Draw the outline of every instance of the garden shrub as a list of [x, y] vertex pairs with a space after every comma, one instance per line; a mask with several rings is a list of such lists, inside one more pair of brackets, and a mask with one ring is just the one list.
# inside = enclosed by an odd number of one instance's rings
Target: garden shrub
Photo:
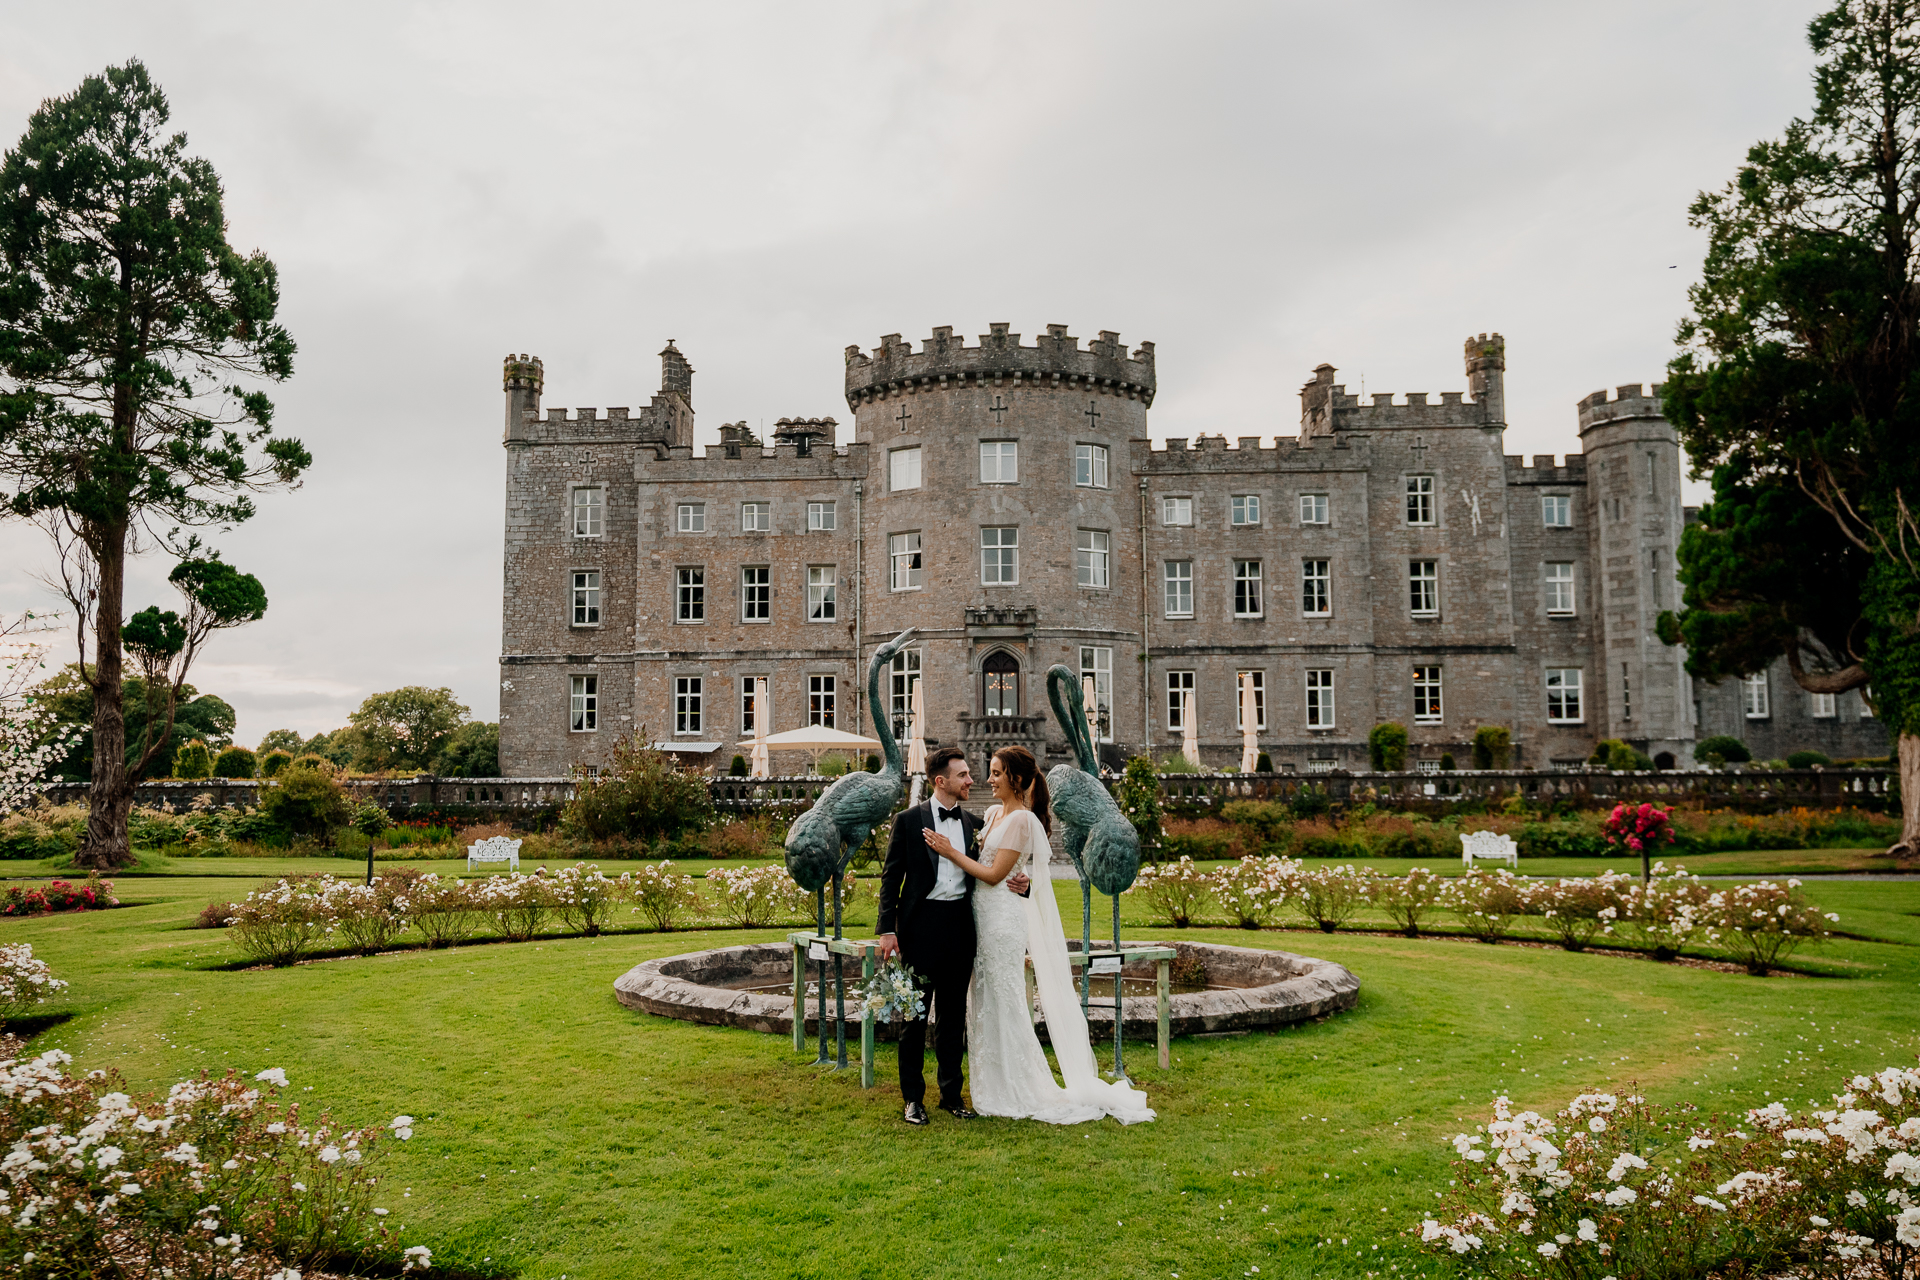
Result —
[[41, 805], [31, 810], [19, 811], [0, 817], [0, 860], [31, 860], [69, 857], [78, 849], [87, 814], [84, 806], [54, 806]]
[[1395, 722], [1382, 722], [1374, 726], [1369, 733], [1368, 744], [1371, 767], [1376, 771], [1391, 772], [1404, 772], [1409, 738], [1407, 728]]
[[1293, 814], [1289, 806], [1281, 802], [1254, 800], [1233, 800], [1225, 804], [1220, 811], [1222, 820], [1240, 828], [1240, 842], [1244, 847], [1261, 854], [1284, 853], [1292, 839]]
[[318, 908], [319, 882], [305, 879], [282, 879], [276, 884], [252, 892], [236, 909], [230, 921], [230, 936], [253, 959], [276, 966], [290, 965], [309, 956], [329, 931], [331, 923]]
[[258, 763], [258, 774], [261, 779], [273, 778], [286, 766], [292, 762], [294, 758], [292, 754], [284, 750], [271, 750], [260, 756]]
[[1265, 751], [1261, 751], [1257, 754], [1255, 770], [1257, 773], [1270, 774], [1274, 772], [1273, 766], [1270, 754]]
[[1142, 866], [1133, 885], [1124, 892], [1138, 895], [1145, 900], [1157, 919], [1172, 927], [1188, 928], [1214, 892], [1210, 877], [1185, 856], [1176, 860]]
[[598, 936], [611, 920], [615, 904], [631, 895], [630, 877], [623, 873], [618, 880], [608, 879], [596, 865], [577, 863], [550, 875], [549, 888], [552, 903], [567, 930]]
[[1830, 766], [1832, 762], [1826, 754], [1817, 750], [1806, 749], [1790, 753], [1786, 758], [1786, 763], [1789, 768], [1799, 770]]
[[774, 835], [774, 821], [766, 815], [756, 814], [749, 817], [719, 823], [700, 834], [700, 844], [705, 853], [716, 859], [761, 859], [774, 856], [781, 847]]
[[370, 885], [329, 879], [316, 899], [316, 906], [326, 919], [331, 931], [353, 949], [363, 954], [371, 954], [387, 948], [408, 926], [405, 899], [398, 884], [383, 873]]
[[1455, 879], [1449, 887], [1448, 905], [1470, 935], [1483, 943], [1496, 944], [1509, 934], [1513, 918], [1525, 914], [1528, 906], [1526, 882], [1503, 869], [1496, 872], [1471, 871]]
[[1240, 856], [1244, 851], [1240, 843], [1238, 829], [1229, 823], [1213, 817], [1193, 820], [1170, 819], [1163, 825], [1162, 846], [1163, 856], [1169, 858], [1184, 857], [1199, 861], [1217, 861]]
[[172, 763], [172, 777], [179, 779], [203, 779], [213, 776], [213, 757], [205, 741], [193, 739], [181, 745], [176, 751]]
[[118, 900], [112, 896], [113, 882], [100, 880], [97, 872], [90, 872], [86, 880], [77, 885], [62, 879], [54, 879], [44, 888], [26, 884], [13, 884], [0, 891], [0, 916], [31, 916], [60, 912], [96, 909], [118, 905]]
[[1243, 929], [1257, 929], [1271, 922], [1288, 900], [1294, 879], [1301, 871], [1299, 863], [1285, 858], [1248, 856], [1209, 874], [1212, 896], [1225, 910], [1231, 920]]
[[1294, 891], [1289, 900], [1305, 919], [1327, 934], [1336, 931], [1370, 896], [1370, 873], [1347, 865], [1338, 867], [1324, 867], [1297, 875], [1293, 880]]
[[200, 912], [192, 927], [202, 929], [221, 929], [227, 927], [229, 921], [235, 913], [236, 905], [228, 901], [209, 902]]
[[303, 757], [283, 769], [261, 796], [259, 808], [266, 821], [296, 837], [307, 837], [325, 846], [331, 844], [334, 833], [348, 824], [351, 812], [347, 797], [331, 766], [324, 762], [308, 763], [318, 757]]
[[869, 773], [879, 773], [882, 767], [881, 758], [876, 754], [870, 753], [865, 757], [864, 770]]
[[1129, 759], [1114, 792], [1117, 807], [1136, 829], [1143, 857], [1157, 857], [1161, 838], [1162, 805], [1160, 784], [1150, 758], [1143, 756], [1136, 756]]
[[1658, 1107], [1639, 1096], [1584, 1093], [1550, 1119], [1497, 1100], [1489, 1123], [1451, 1139], [1461, 1159], [1434, 1215], [1420, 1223], [1420, 1239], [1433, 1251], [1473, 1274], [1508, 1280], [1545, 1275], [1680, 1280], [1703, 1276], [1795, 1276], [1815, 1280], [1910, 1276], [1920, 1255], [1920, 1210], [1913, 1193], [1920, 1170], [1912, 1152], [1920, 1125], [1920, 1071], [1894, 1068], [1850, 1078], [1831, 1106], [1797, 1115], [1777, 1100], [1740, 1118], [1703, 1115], [1693, 1106]]
[[1377, 877], [1370, 884], [1372, 902], [1383, 909], [1407, 937], [1418, 937], [1423, 922], [1445, 904], [1448, 887], [1448, 879], [1426, 868], [1415, 867], [1401, 877]]
[[656, 751], [638, 734], [615, 741], [609, 767], [597, 776], [575, 778], [575, 794], [561, 812], [560, 830], [580, 840], [600, 841], [619, 836], [646, 842], [700, 832], [712, 822], [713, 810], [705, 777], [679, 767], [668, 753]]
[[441, 876], [429, 873], [420, 877], [407, 891], [405, 913], [409, 922], [433, 948], [445, 948], [465, 940], [478, 928], [482, 917], [482, 907], [472, 884], [455, 876]]
[[1701, 740], [1695, 746], [1693, 755], [1696, 762], [1709, 763], [1709, 757], [1716, 757], [1725, 763], [1744, 763], [1752, 761], [1751, 752], [1742, 740], [1728, 735], [1714, 735]]
[[1308, 783], [1298, 787], [1289, 804], [1296, 819], [1308, 819], [1328, 813], [1332, 807], [1332, 799], [1326, 788], [1321, 784]]
[[256, 776], [257, 760], [254, 752], [248, 748], [237, 746], [229, 746], [220, 753], [213, 763], [211, 777], [248, 780]]
[[1527, 886], [1527, 909], [1529, 914], [1540, 916], [1565, 950], [1583, 951], [1596, 935], [1610, 935], [1621, 921], [1634, 882], [1632, 877], [1612, 872], [1595, 877], [1561, 879], [1557, 883], [1537, 882]]
[[1201, 772], [1201, 768], [1186, 758], [1184, 754], [1174, 753], [1162, 758], [1157, 767], [1157, 772], [1165, 774], [1191, 774]]
[[728, 770], [729, 777], [750, 777], [748, 763], [744, 756], [735, 753], [731, 758]]
[[1293, 833], [1294, 857], [1337, 858], [1352, 855], [1348, 845], [1337, 828], [1327, 821], [1315, 820], [1296, 823]]
[[[163, 1094], [131, 1095], [124, 1081], [112, 1070], [70, 1074], [71, 1056], [54, 1049], [35, 1058], [0, 1064], [0, 1145], [13, 1150], [9, 1179], [11, 1202], [27, 1210], [32, 1231], [0, 1237], [0, 1262], [11, 1273], [66, 1277], [100, 1276], [109, 1257], [115, 1274], [208, 1279], [240, 1275], [288, 1277], [345, 1255], [390, 1254], [393, 1240], [372, 1203], [385, 1138], [410, 1139], [414, 1119], [399, 1115], [384, 1126], [356, 1129], [338, 1127], [324, 1111], [313, 1125], [302, 1123], [299, 1104], [278, 1102], [275, 1093], [288, 1087], [284, 1072], [271, 1068], [247, 1082], [236, 1072], [178, 1082]], [[431, 1257], [424, 1245], [403, 1250], [399, 1270], [425, 1269]]]
[[54, 976], [46, 962], [34, 957], [31, 944], [0, 945], [0, 1024], [68, 988], [69, 983]]
[[783, 866], [715, 870], [706, 877], [715, 888], [722, 917], [737, 928], [764, 928], [778, 920], [796, 917], [805, 922], [812, 913], [812, 897], [799, 888]]
[[490, 876], [479, 882], [474, 889], [479, 905], [492, 919], [502, 936], [514, 941], [527, 941], [537, 934], [547, 912], [554, 904], [543, 869], [529, 876], [516, 873]]
[[1509, 729], [1503, 726], [1481, 726], [1475, 731], [1472, 743], [1474, 769], [1506, 769], [1511, 756], [1511, 734]]
[[1344, 833], [1348, 846], [1356, 855], [1403, 859], [1442, 858], [1458, 853], [1458, 836], [1450, 828], [1419, 818], [1412, 818], [1391, 814], [1371, 814], [1347, 825]]
[[1718, 936], [1711, 926], [1710, 908], [1714, 895], [1706, 884], [1677, 865], [1670, 872], [1663, 863], [1655, 863], [1645, 884], [1630, 887], [1622, 910], [1626, 934], [1650, 949], [1657, 962], [1674, 959], [1691, 939], [1705, 931], [1711, 940]]
[[1452, 772], [1457, 771], [1457, 763], [1455, 757], [1450, 753], [1443, 753], [1440, 758], [1439, 769], [1443, 772]]
[[1765, 881], [1741, 884], [1714, 894], [1707, 909], [1721, 948], [1745, 966], [1748, 972], [1761, 977], [1783, 964], [1803, 943], [1830, 938], [1827, 923], [1838, 921], [1838, 915], [1824, 914], [1803, 895], [1799, 879], [1788, 879], [1784, 885]]
[[672, 861], [662, 860], [632, 873], [633, 893], [637, 911], [646, 916], [659, 931], [671, 931], [698, 907], [700, 900], [692, 877], [674, 871]]

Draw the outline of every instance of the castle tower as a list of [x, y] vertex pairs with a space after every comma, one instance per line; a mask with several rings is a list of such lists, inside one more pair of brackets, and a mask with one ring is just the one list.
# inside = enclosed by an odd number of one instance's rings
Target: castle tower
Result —
[[1504, 387], [1504, 338], [1497, 332], [1490, 335], [1483, 333], [1465, 340], [1465, 361], [1470, 396], [1485, 407], [1487, 426], [1505, 426]]
[[504, 359], [503, 384], [505, 395], [505, 442], [521, 441], [527, 438], [526, 414], [531, 413], [538, 417], [544, 378], [541, 358], [521, 354], [516, 356], [510, 353]]
[[691, 448], [693, 444], [694, 413], [691, 396], [692, 381], [694, 371], [671, 337], [661, 352], [662, 374], [660, 391], [654, 398], [653, 409], [664, 414], [669, 426], [668, 442], [672, 446]]
[[1594, 566], [1593, 596], [1602, 621], [1595, 645], [1598, 670], [1587, 719], [1596, 735], [1623, 739], [1656, 756], [1669, 751], [1682, 764], [1690, 758], [1695, 731], [1684, 649], [1662, 645], [1654, 632], [1660, 612], [1679, 607], [1676, 550], [1683, 523], [1681, 495], [1682, 458], [1676, 432], [1663, 416], [1659, 383], [1649, 393], [1637, 383], [1618, 387], [1612, 400], [1601, 390], [1579, 402], [1579, 433], [1588, 462], [1587, 513], [1593, 544], [1588, 563]]
[[[981, 777], [990, 751], [1009, 742], [1041, 752], [1061, 736], [1048, 710], [1043, 673], [1056, 662], [1094, 678], [1104, 738], [1138, 741], [1142, 716], [1135, 657], [1142, 643], [1141, 544], [1144, 498], [1133, 477], [1132, 451], [1146, 448], [1147, 415], [1156, 387], [1153, 344], [1128, 351], [1115, 332], [1103, 331], [1085, 347], [1057, 323], [1031, 346], [999, 322], [972, 347], [943, 325], [919, 349], [891, 333], [869, 353], [854, 345], [846, 351], [845, 388], [857, 442], [870, 446], [874, 464], [862, 497], [861, 529], [868, 562], [860, 642], [868, 647], [914, 625], [923, 637], [912, 660], [925, 680], [930, 736], [964, 748]], [[883, 715], [900, 711], [913, 675], [903, 669], [898, 679]]]

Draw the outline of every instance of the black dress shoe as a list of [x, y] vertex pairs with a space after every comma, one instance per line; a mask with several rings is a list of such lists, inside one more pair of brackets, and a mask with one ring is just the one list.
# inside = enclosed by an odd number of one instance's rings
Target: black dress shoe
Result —
[[906, 1123], [917, 1126], [926, 1126], [929, 1122], [929, 1117], [923, 1104], [919, 1102], [910, 1102], [905, 1104], [903, 1118]]
[[965, 1120], [976, 1118], [978, 1114], [961, 1103], [956, 1102], [951, 1104], [941, 1103], [941, 1109], [947, 1112], [956, 1119]]

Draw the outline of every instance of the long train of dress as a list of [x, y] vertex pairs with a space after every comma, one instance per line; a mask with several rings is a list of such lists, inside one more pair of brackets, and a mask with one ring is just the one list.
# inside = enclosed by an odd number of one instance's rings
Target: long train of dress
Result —
[[[978, 883], [972, 896], [978, 942], [967, 1018], [969, 1074], [974, 1109], [983, 1114], [1071, 1124], [1112, 1116], [1125, 1125], [1155, 1119], [1145, 1094], [1123, 1081], [1105, 1081], [1099, 1075], [1068, 959], [1065, 936], [1042, 851], [1049, 849], [1044, 829], [1031, 811], [1017, 811], [998, 822], [998, 808], [988, 814], [992, 827], [982, 842], [980, 860], [991, 864], [1002, 846], [1021, 849], [1014, 871], [1039, 866], [1029, 897], [1017, 896], [1004, 884]], [[1038, 993], [1065, 1086], [1056, 1082], [1039, 1042], [1028, 1005], [1024, 960], [1031, 952]]]

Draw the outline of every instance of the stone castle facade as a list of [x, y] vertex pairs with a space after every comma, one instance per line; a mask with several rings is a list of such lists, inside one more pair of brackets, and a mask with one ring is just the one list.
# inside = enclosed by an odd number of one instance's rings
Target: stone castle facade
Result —
[[[972, 347], [942, 326], [918, 350], [895, 334], [845, 353], [846, 438], [835, 417], [782, 418], [766, 443], [741, 423], [722, 426], [720, 445], [694, 448], [693, 368], [669, 341], [659, 390], [644, 409], [545, 409], [541, 360], [510, 355], [505, 363], [507, 473], [500, 758], [506, 776], [551, 776], [606, 763], [613, 740], [631, 733], [722, 768], [754, 732], [754, 690], [769, 733], [817, 723], [866, 734], [876, 710], [902, 732], [914, 682], [924, 684], [929, 739], [965, 746], [982, 776], [988, 752], [1012, 741], [1064, 758], [1043, 692], [1046, 667], [1063, 662], [1094, 683], [1102, 737], [1119, 753], [1179, 751], [1190, 710], [1206, 762], [1240, 761], [1242, 683], [1254, 686], [1260, 745], [1282, 771], [1367, 767], [1367, 733], [1381, 720], [1409, 727], [1412, 767], [1433, 768], [1449, 752], [1465, 767], [1478, 726], [1509, 727], [1517, 766], [1584, 762], [1598, 738], [1617, 738], [1688, 765], [1696, 738], [1725, 731], [1750, 740], [1761, 759], [1810, 745], [1838, 757], [1885, 752], [1885, 735], [1854, 694], [1814, 700], [1779, 669], [1745, 683], [1699, 686], [1653, 632], [1660, 611], [1677, 607], [1682, 457], [1654, 386], [1595, 393], [1578, 404], [1579, 454], [1525, 458], [1503, 454], [1505, 345], [1498, 333], [1467, 339], [1465, 393], [1351, 396], [1324, 364], [1304, 387], [1297, 436], [1148, 440], [1147, 414], [1158, 386], [1154, 345], [1129, 349], [1110, 331], [1085, 344], [1054, 324], [1030, 346], [998, 323]], [[864, 672], [873, 648], [910, 626], [917, 634], [883, 681], [882, 708], [867, 708]]]

